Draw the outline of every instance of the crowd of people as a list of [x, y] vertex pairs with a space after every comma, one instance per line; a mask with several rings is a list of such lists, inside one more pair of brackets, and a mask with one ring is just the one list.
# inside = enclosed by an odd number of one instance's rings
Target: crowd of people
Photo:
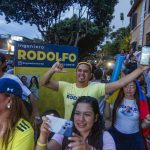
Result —
[[[6, 60], [4, 55], [0, 53], [0, 120], [1, 118], [0, 127], [0, 149], [5, 150], [33, 150], [31, 149], [40, 150], [85, 150], [146, 150], [148, 146], [148, 140], [150, 124], [150, 116], [148, 111], [144, 119], [140, 119], [141, 107], [139, 101], [139, 91], [138, 86], [140, 86], [148, 101], [150, 96], [150, 72], [149, 70], [150, 66], [143, 66], [138, 64], [138, 61], [132, 51], [126, 57], [124, 64], [124, 68], [118, 81], [112, 82], [107, 82], [104, 78], [104, 73], [98, 64], [94, 67], [90, 62], [79, 62], [75, 70], [76, 76], [76, 83], [70, 83], [62, 80], [60, 81], [53, 80], [53, 75], [57, 73], [67, 73], [59, 60], [40, 78], [40, 85], [52, 90], [60, 92], [62, 94], [65, 108], [65, 113], [64, 118], [73, 121], [72, 136], [68, 137], [55, 133], [51, 132], [51, 122], [53, 121], [46, 117], [47, 114], [54, 115], [51, 111], [46, 112], [42, 118], [42, 122], [38, 123], [38, 127], [32, 126], [31, 115], [37, 120], [40, 121], [39, 112], [36, 103], [37, 95], [34, 91], [35, 88], [39, 89], [39, 82], [36, 76], [33, 76], [29, 85], [26, 85], [26, 76], [18, 77], [12, 74], [6, 73]], [[146, 135], [142, 135], [141, 129], [145, 129], [148, 131]], [[56, 117], [61, 117], [56, 112]], [[149, 107], [147, 100], [146, 102], [147, 106]], [[121, 55], [125, 55], [122, 51]], [[112, 93], [116, 95], [112, 97]]]

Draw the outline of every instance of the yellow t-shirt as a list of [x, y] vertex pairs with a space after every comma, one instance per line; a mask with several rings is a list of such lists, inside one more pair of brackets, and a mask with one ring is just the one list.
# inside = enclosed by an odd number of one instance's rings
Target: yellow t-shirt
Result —
[[[34, 133], [33, 129], [30, 124], [30, 123], [24, 120], [25, 119], [20, 119], [17, 124], [15, 128], [14, 135], [11, 141], [8, 145], [8, 146], [7, 150], [29, 150], [34, 150]], [[2, 142], [0, 138], [0, 150], [6, 150], [4, 147], [2, 149]]]
[[63, 94], [65, 106], [65, 117], [66, 119], [70, 119], [71, 114], [73, 107], [74, 102], [79, 98], [77, 97], [84, 96], [90, 96], [96, 98], [98, 100], [100, 97], [105, 95], [105, 84], [103, 83], [91, 84], [90, 83], [87, 87], [81, 88], [76, 87], [76, 83], [70, 83], [62, 81], [59, 81], [59, 91]]

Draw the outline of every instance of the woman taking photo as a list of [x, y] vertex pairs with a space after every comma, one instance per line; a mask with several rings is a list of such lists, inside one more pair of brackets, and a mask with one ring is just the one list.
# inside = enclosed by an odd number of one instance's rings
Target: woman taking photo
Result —
[[108, 132], [104, 131], [103, 130], [103, 125], [104, 125], [102, 117], [99, 111], [98, 101], [94, 98], [89, 96], [81, 96], [76, 102], [73, 109], [72, 113], [71, 118], [74, 124], [73, 129], [73, 136], [68, 138], [64, 137], [61, 135], [55, 134], [49, 142], [47, 144], [49, 133], [50, 133], [49, 129], [50, 127], [48, 123], [48, 119], [45, 117], [43, 118], [43, 122], [41, 126], [41, 130], [39, 138], [37, 142], [36, 149], [37, 150], [46, 150], [46, 149], [50, 150], [52, 149], [59, 150], [63, 149], [64, 150], [115, 150], [115, 146], [114, 141], [110, 134]]
[[21, 99], [22, 95], [22, 89], [19, 84], [15, 81], [11, 79], [6, 78], [2, 78], [1, 80], [0, 78], [0, 150], [33, 150], [34, 148], [34, 134], [33, 130], [31, 126], [27, 121], [28, 117], [27, 115], [27, 111], [24, 106]]

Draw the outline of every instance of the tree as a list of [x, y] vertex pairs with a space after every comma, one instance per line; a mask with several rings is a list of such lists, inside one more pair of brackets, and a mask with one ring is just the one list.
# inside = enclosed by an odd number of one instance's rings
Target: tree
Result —
[[[9, 2], [3, 1], [0, 7], [0, 12], [5, 14], [6, 18], [5, 18], [8, 23], [12, 21], [23, 23], [25, 22], [36, 25], [39, 31], [46, 42], [58, 44], [64, 44], [78, 46], [82, 50], [83, 48], [87, 50], [87, 52], [95, 49], [98, 44], [102, 41], [105, 35], [108, 31], [109, 24], [113, 17], [112, 15], [114, 10], [114, 6], [117, 4], [117, 0], [61, 0], [9, 0]], [[63, 18], [64, 14], [71, 12], [72, 9], [72, 13], [69, 19]], [[89, 42], [89, 40], [93, 40], [90, 42], [94, 44], [89, 47], [83, 45], [83, 43]], [[71, 31], [67, 36], [61, 35], [67, 30], [67, 32]], [[70, 26], [69, 21], [71, 24]]]
[[123, 49], [126, 51], [128, 51], [130, 46], [130, 29], [129, 27], [123, 28], [125, 27], [121, 28], [116, 31], [111, 33], [110, 36], [111, 42], [107, 42], [103, 47], [103, 50], [105, 54], [116, 55], [117, 53], [121, 53], [119, 52]]
[[[48, 36], [47, 40], [51, 42], [49, 43], [58, 44], [73, 45], [75, 44], [77, 40], [76, 38], [78, 30], [78, 27], [76, 23], [78, 19], [77, 15], [74, 15], [73, 17], [69, 19], [69, 18], [64, 19], [64, 20], [57, 24], [53, 27], [50, 28], [47, 36]], [[84, 18], [80, 20], [80, 31], [78, 37], [79, 39], [80, 37], [79, 43], [78, 41], [77, 45], [79, 48], [79, 53], [83, 55], [83, 56], [90, 52], [94, 50], [96, 45], [98, 45], [100, 37], [99, 36], [101, 35], [97, 26], [92, 22], [88, 22], [89, 25], [88, 26], [89, 28], [85, 36], [86, 25], [85, 27], [87, 20]], [[55, 31], [56, 27], [58, 29]]]
[[51, 27], [60, 19], [61, 13], [65, 11], [67, 9], [69, 9], [70, 4], [71, 6], [71, 1], [59, 0], [10, 0], [8, 1], [2, 1], [2, 3], [0, 7], [0, 11], [5, 14], [5, 18], [8, 23], [10, 23], [12, 20], [21, 24], [25, 22], [26, 23], [28, 23], [32, 25], [36, 25], [39, 31], [44, 38], [50, 26]]

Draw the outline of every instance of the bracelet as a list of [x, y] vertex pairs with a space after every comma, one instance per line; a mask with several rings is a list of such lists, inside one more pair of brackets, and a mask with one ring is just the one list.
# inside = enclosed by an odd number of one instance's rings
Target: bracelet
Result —
[[47, 143], [44, 144], [40, 143], [37, 139], [37, 145], [41, 147], [46, 147], [47, 145]]

